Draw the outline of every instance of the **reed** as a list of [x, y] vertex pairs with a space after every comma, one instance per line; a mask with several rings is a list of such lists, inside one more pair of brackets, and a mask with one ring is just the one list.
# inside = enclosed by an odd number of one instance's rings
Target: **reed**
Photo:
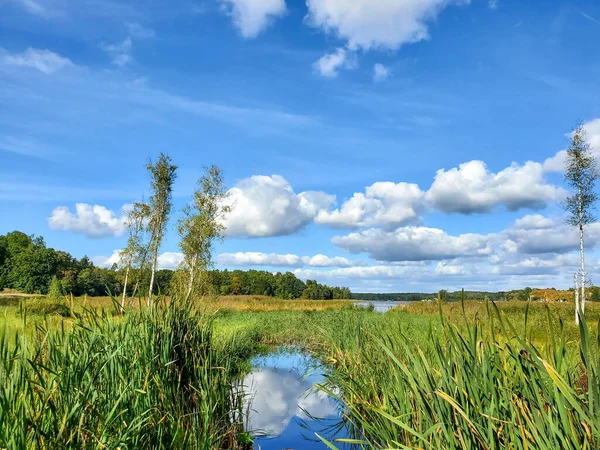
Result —
[[[562, 321], [553, 322], [549, 307], [545, 310], [550, 332], [544, 345], [536, 345], [528, 337], [528, 308], [524, 308], [521, 323], [516, 328], [494, 304], [488, 303], [485, 317], [470, 319], [464, 311], [462, 325], [448, 322], [440, 308], [441, 331], [431, 328], [428, 339], [416, 341], [391, 322], [385, 331], [361, 330], [360, 343], [350, 351], [332, 350], [336, 356], [333, 368], [323, 389], [333, 395], [338, 395], [347, 407], [347, 423], [355, 437], [354, 443], [364, 448], [477, 449], [596, 449], [600, 446], [600, 342], [592, 337], [588, 324], [581, 322], [579, 339], [572, 351], [566, 337]], [[326, 443], [332, 448], [337, 443]]]
[[34, 340], [27, 339], [25, 335], [0, 332], [0, 448], [119, 448], [194, 449], [239, 448], [237, 443], [244, 434], [241, 424], [241, 400], [232, 385], [238, 368], [230, 356], [237, 350], [233, 340], [216, 344], [212, 334], [212, 319], [202, 315], [173, 299], [170, 303], [143, 310], [131, 310], [123, 317], [105, 310], [87, 309], [75, 315], [71, 328], [38, 325]]

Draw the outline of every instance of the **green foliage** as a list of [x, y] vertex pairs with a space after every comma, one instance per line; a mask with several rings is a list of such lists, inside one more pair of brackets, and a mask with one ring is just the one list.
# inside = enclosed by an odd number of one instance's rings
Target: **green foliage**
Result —
[[567, 220], [569, 224], [581, 227], [596, 221], [594, 214], [595, 204], [598, 198], [595, 192], [595, 184], [600, 176], [596, 160], [592, 152], [591, 146], [587, 143], [585, 130], [581, 124], [575, 129], [566, 155], [564, 179], [567, 184], [573, 190], [572, 195], [567, 198], [564, 205], [565, 210], [570, 214]]
[[63, 297], [63, 288], [61, 283], [56, 276], [53, 276], [48, 290], [48, 299], [55, 301], [60, 301]]
[[547, 326], [550, 331], [543, 345], [538, 347], [528, 339], [528, 308], [520, 308], [522, 330], [518, 333], [495, 305], [489, 304], [486, 319], [470, 321], [465, 314], [460, 327], [440, 316], [441, 326], [431, 328], [426, 339], [418, 339], [393, 323], [381, 330], [366, 326], [358, 330], [355, 339], [358, 343], [348, 350], [346, 338], [333, 346], [331, 352], [336, 355], [335, 364], [323, 389], [339, 397], [346, 404], [347, 424], [363, 448], [482, 449], [568, 449], [597, 448], [600, 436], [600, 343], [590, 335], [588, 325], [582, 321], [577, 351], [569, 351], [569, 341], [562, 330], [562, 324], [552, 322], [548, 308]]
[[234, 340], [217, 343], [213, 337], [211, 320], [175, 302], [171, 305], [142, 311], [132, 311], [124, 318], [113, 318], [110, 314], [88, 311], [77, 318], [70, 332], [63, 327], [53, 330], [39, 328], [34, 343], [18, 337], [12, 344], [4, 331], [0, 332], [0, 376], [3, 388], [0, 393], [0, 448], [59, 448], [63, 449], [98, 448], [208, 449], [238, 448], [237, 438], [242, 435], [240, 393], [231, 388], [239, 367], [234, 364], [237, 347]]
[[149, 234], [149, 244], [148, 249], [152, 259], [152, 270], [151, 274], [148, 298], [148, 302], [150, 305], [153, 292], [155, 272], [157, 265], [158, 255], [167, 227], [172, 208], [172, 199], [173, 185], [176, 178], [177, 165], [171, 164], [171, 158], [165, 154], [161, 153], [157, 161], [154, 165], [150, 160], [146, 166], [150, 175], [151, 181], [150, 185], [152, 194], [149, 201], [149, 212], [147, 229]]
[[191, 205], [186, 206], [183, 210], [183, 215], [178, 224], [177, 230], [180, 237], [179, 245], [184, 255], [184, 266], [188, 273], [188, 285], [185, 296], [189, 299], [193, 291], [197, 289], [200, 273], [207, 270], [212, 265], [212, 255], [215, 242], [222, 241], [225, 228], [222, 221], [232, 208], [226, 202], [228, 194], [224, 184], [223, 174], [219, 167], [213, 165], [205, 169], [205, 173], [200, 179]]

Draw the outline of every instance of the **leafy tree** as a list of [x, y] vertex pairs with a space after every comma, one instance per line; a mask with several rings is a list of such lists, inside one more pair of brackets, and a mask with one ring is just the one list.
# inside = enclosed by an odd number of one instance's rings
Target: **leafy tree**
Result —
[[171, 158], [165, 154], [161, 153], [155, 165], [150, 160], [146, 167], [150, 174], [151, 178], [151, 187], [152, 195], [149, 203], [150, 211], [148, 225], [148, 230], [150, 235], [149, 248], [149, 253], [151, 257], [151, 274], [148, 295], [148, 307], [152, 302], [152, 297], [158, 260], [158, 255], [167, 227], [168, 222], [172, 207], [172, 197], [173, 185], [177, 175], [176, 174], [177, 166], [171, 164]]
[[61, 283], [56, 276], [53, 276], [48, 290], [48, 297], [50, 300], [57, 301], [61, 300], [61, 299], [63, 295], [63, 291]]
[[121, 305], [123, 311], [125, 307], [125, 301], [129, 276], [132, 266], [138, 262], [142, 263], [142, 259], [145, 259], [146, 252], [143, 245], [143, 233], [146, 221], [150, 213], [150, 208], [145, 202], [136, 202], [127, 217], [127, 227], [129, 234], [126, 248], [122, 250], [120, 255], [125, 267], [125, 275], [122, 294]]
[[227, 192], [224, 185], [222, 171], [215, 165], [205, 169], [205, 173], [200, 179], [191, 205], [186, 206], [183, 211], [183, 216], [178, 225], [178, 232], [181, 239], [179, 244], [184, 256], [184, 266], [189, 274], [186, 300], [189, 300], [198, 278], [197, 273], [208, 269], [211, 264], [213, 248], [215, 241], [222, 240], [224, 230], [223, 219], [230, 209], [225, 203]]
[[7, 281], [7, 277], [6, 268], [9, 256], [8, 247], [5, 236], [0, 236], [0, 292], [5, 288]]
[[585, 292], [586, 276], [585, 272], [584, 227], [596, 221], [594, 213], [597, 196], [595, 192], [595, 185], [600, 175], [595, 157], [592, 153], [590, 145], [586, 141], [586, 135], [584, 127], [580, 124], [573, 132], [570, 144], [566, 155], [564, 179], [573, 192], [565, 201], [564, 207], [568, 214], [567, 223], [577, 227], [579, 231], [581, 270], [580, 274], [581, 282], [581, 305], [576, 304], [576, 322], [579, 323], [579, 316], [585, 312]]
[[96, 273], [93, 268], [85, 268], [79, 272], [77, 279], [77, 290], [80, 295], [86, 294], [92, 296], [96, 295], [98, 286], [100, 288], [100, 281], [98, 278]]

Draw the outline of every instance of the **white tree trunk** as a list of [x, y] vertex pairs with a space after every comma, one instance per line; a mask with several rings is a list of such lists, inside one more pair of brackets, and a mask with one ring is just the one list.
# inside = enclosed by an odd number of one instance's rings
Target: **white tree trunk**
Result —
[[191, 296], [193, 288], [195, 276], [195, 268], [197, 260], [197, 255], [193, 255], [191, 263], [190, 266], [190, 275], [187, 292], [185, 300], [188, 302]]
[[581, 290], [580, 307], [581, 315], [585, 315], [585, 270], [584, 247], [584, 241], [583, 226], [584, 225], [580, 224], [580, 244], [581, 266]]
[[153, 289], [156, 268], [157, 262], [158, 253], [159, 252], [155, 251], [153, 256], [153, 260], [151, 272], [150, 286], [149, 289], [148, 299], [147, 304], [149, 308], [151, 306]]
[[575, 288], [575, 321], [578, 326], [579, 322], [579, 317], [580, 313], [579, 302], [579, 290], [578, 275], [576, 272], [574, 276]]
[[131, 264], [128, 264], [126, 271], [125, 280], [124, 279], [123, 293], [122, 295], [121, 308], [123, 312], [125, 308], [126, 288], [127, 289], [128, 280]]

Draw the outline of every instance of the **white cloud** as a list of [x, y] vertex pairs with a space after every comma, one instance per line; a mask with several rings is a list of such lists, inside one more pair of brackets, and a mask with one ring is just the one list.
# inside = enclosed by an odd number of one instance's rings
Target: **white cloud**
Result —
[[[158, 256], [157, 265], [159, 269], [168, 269], [175, 270], [184, 259], [182, 252], [164, 252]], [[110, 257], [100, 256], [93, 258], [93, 262], [100, 267], [109, 268], [114, 264], [120, 265], [121, 261], [121, 250], [115, 250]]]
[[356, 67], [356, 56], [354, 53], [350, 52], [343, 48], [337, 48], [334, 52], [323, 56], [312, 65], [315, 71], [324, 77], [329, 78], [333, 78], [337, 77], [341, 68], [352, 69]]
[[132, 62], [133, 59], [131, 54], [133, 46], [133, 43], [131, 37], [127, 37], [121, 42], [114, 44], [101, 44], [101, 48], [111, 56], [113, 64], [122, 67], [127, 65]]
[[0, 66], [21, 67], [33, 68], [45, 74], [49, 75], [64, 69], [75, 67], [71, 60], [49, 50], [43, 49], [28, 48], [22, 53], [10, 53], [4, 49], [0, 48]]
[[160, 254], [158, 258], [157, 264], [159, 269], [176, 269], [181, 262], [183, 262], [184, 258], [183, 254], [180, 252], [165, 252]]
[[465, 268], [461, 265], [454, 262], [442, 261], [437, 264], [435, 268], [435, 272], [441, 275], [463, 275], [466, 273]]
[[[577, 228], [569, 225], [559, 218], [549, 218], [538, 215], [530, 215], [517, 220], [513, 226], [508, 228], [499, 234], [499, 240], [507, 251], [520, 254], [566, 253], [579, 249], [579, 236]], [[586, 249], [593, 249], [600, 241], [600, 223], [595, 223], [585, 227]]]
[[426, 196], [427, 200], [438, 210], [449, 213], [461, 213], [465, 214], [491, 212], [497, 205], [503, 205], [508, 209], [513, 211], [523, 208], [542, 209], [548, 201], [556, 201], [562, 199], [565, 195], [565, 190], [545, 182], [543, 165], [529, 161], [522, 166], [514, 163], [509, 167], [497, 173], [490, 172], [483, 161], [474, 160], [449, 170], [441, 169], [437, 171], [434, 181]]
[[416, 272], [414, 267], [410, 266], [376, 265], [378, 266], [339, 268], [325, 271], [310, 269], [298, 269], [294, 271], [295, 275], [302, 279], [314, 279], [318, 280], [329, 279], [368, 279], [373, 280], [390, 278], [391, 279], [401, 279], [410, 275]]
[[110, 257], [100, 256], [94, 257], [93, 260], [94, 264], [100, 267], [105, 268], [111, 268], [115, 264], [119, 265], [121, 261], [121, 250], [114, 250]]
[[343, 257], [330, 257], [320, 254], [312, 256], [300, 256], [293, 254], [267, 254], [259, 252], [239, 252], [235, 253], [224, 253], [219, 255], [216, 259], [218, 264], [225, 266], [263, 266], [300, 267], [304, 266], [319, 267], [348, 267], [364, 265], [363, 261], [351, 261]]
[[[586, 142], [590, 145], [593, 155], [598, 159], [600, 159], [600, 118], [597, 118], [582, 124], [586, 134]], [[563, 172], [565, 167], [566, 150], [561, 150], [556, 155], [545, 160], [543, 167], [546, 172]], [[573, 133], [570, 133], [566, 136], [570, 137]]]
[[488, 0], [488, 6], [489, 8], [494, 10], [498, 8], [498, 0]]
[[423, 193], [417, 184], [384, 182], [378, 182], [366, 188], [365, 193], [356, 193], [339, 208], [332, 211], [321, 210], [315, 219], [316, 223], [337, 228], [352, 228], [370, 226], [382, 226], [386, 228], [392, 228], [412, 222], [418, 218], [418, 214], [422, 207], [423, 199]]
[[334, 33], [339, 38], [347, 41], [348, 47], [353, 50], [358, 49], [368, 50], [372, 48], [378, 48], [396, 50], [402, 45], [408, 43], [414, 43], [429, 38], [428, 28], [427, 24], [436, 18], [440, 11], [451, 4], [469, 3], [469, 0], [320, 0], [308, 0], [308, 23], [325, 31]]
[[97, 205], [91, 205], [84, 203], [77, 203], [75, 206], [75, 213], [72, 213], [67, 206], [61, 206], [54, 209], [51, 216], [47, 219], [49, 227], [54, 230], [76, 232], [95, 238], [121, 236], [125, 231], [125, 226], [127, 211], [130, 205], [124, 205], [121, 211], [121, 215], [117, 215], [112, 211], [103, 206]]
[[411, 227], [398, 228], [394, 231], [386, 231], [379, 229], [371, 229], [343, 236], [336, 236], [331, 240], [334, 244], [352, 253], [368, 253], [374, 260], [391, 262], [396, 261], [431, 261], [449, 259], [465, 256], [480, 256], [489, 254], [491, 250], [489, 236], [474, 234], [465, 234], [457, 236], [450, 236], [440, 229], [423, 227]]
[[257, 36], [275, 19], [282, 16], [286, 13], [286, 7], [285, 0], [221, 0], [224, 4], [228, 5], [234, 24], [239, 30], [243, 37], [248, 38], [253, 38]]
[[142, 25], [136, 22], [126, 22], [126, 26], [130, 35], [137, 39], [150, 39], [155, 37], [155, 32], [151, 29], [143, 27]]
[[276, 236], [292, 234], [310, 223], [321, 210], [329, 207], [334, 201], [336, 197], [320, 192], [309, 191], [296, 194], [286, 179], [279, 175], [267, 176], [256, 175], [241, 181], [229, 191], [229, 201], [232, 206], [232, 210], [225, 218], [226, 234], [230, 236], [250, 236], [255, 237]]
[[374, 65], [373, 72], [373, 80], [376, 82], [382, 82], [387, 80], [391, 74], [389, 69], [385, 66], [383, 64], [377, 63]]

